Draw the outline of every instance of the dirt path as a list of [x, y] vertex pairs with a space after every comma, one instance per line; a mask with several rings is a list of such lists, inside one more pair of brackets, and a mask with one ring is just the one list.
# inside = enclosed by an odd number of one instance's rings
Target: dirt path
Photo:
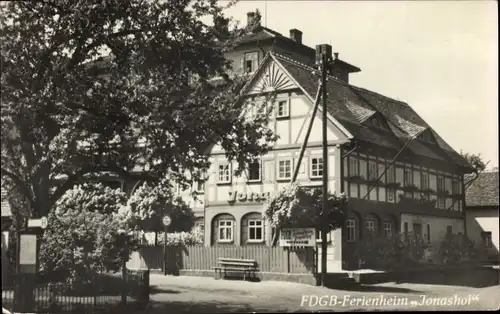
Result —
[[251, 312], [348, 311], [398, 310], [415, 310], [490, 309], [499, 308], [500, 286], [479, 289], [465, 287], [386, 283], [379, 285], [359, 287], [356, 291], [336, 290], [294, 283], [266, 281], [262, 282], [249, 282], [225, 280], [216, 280], [208, 277], [174, 276], [151, 275], [150, 281], [152, 288], [151, 298], [153, 302], [151, 313], [165, 313], [169, 311], [176, 313], [228, 313]]

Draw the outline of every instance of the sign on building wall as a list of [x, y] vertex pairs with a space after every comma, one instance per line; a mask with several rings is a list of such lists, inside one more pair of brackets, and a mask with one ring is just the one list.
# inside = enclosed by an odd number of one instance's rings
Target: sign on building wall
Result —
[[316, 246], [316, 232], [314, 228], [286, 228], [281, 230], [280, 235], [280, 246], [284, 247], [301, 246]]
[[20, 244], [19, 259], [21, 270], [26, 269], [30, 272], [36, 270], [37, 256], [37, 236], [32, 234], [22, 234], [20, 237]]
[[261, 202], [268, 201], [270, 198], [271, 194], [270, 192], [266, 192], [258, 193], [256, 192], [246, 193], [231, 191], [228, 196], [228, 202], [232, 203], [235, 202]]

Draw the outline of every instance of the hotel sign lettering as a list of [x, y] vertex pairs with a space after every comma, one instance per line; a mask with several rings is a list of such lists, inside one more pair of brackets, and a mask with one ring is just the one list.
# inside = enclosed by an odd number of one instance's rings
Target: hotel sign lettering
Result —
[[286, 228], [282, 229], [281, 228], [279, 243], [281, 247], [307, 246], [316, 246], [316, 230], [313, 228]]
[[228, 202], [260, 202], [265, 201], [270, 199], [270, 192], [252, 192], [248, 193], [234, 192], [229, 192], [229, 195]]

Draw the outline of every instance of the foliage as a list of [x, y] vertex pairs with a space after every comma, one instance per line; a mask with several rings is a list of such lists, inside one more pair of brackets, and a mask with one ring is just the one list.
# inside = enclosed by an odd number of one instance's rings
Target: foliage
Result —
[[344, 209], [347, 203], [347, 199], [345, 194], [338, 195], [332, 194], [328, 194], [328, 205], [327, 212], [323, 213], [323, 205], [322, 192], [321, 188], [315, 188], [301, 187], [298, 183], [294, 183], [280, 191], [274, 196], [264, 208], [263, 215], [270, 223], [272, 227], [276, 228], [291, 227], [315, 227], [319, 228], [326, 224], [330, 230], [341, 228], [345, 218]]
[[[188, 232], [184, 232], [167, 233], [167, 246], [180, 246], [195, 245], [199, 245], [203, 244], [204, 234], [201, 228], [197, 226]], [[160, 233], [158, 238], [159, 242], [163, 245], [164, 241], [164, 233]]]
[[[210, 164], [206, 152], [212, 144], [219, 143], [229, 159], [238, 161], [236, 172], [240, 173], [251, 159], [266, 152], [275, 139], [264, 116], [249, 122], [241, 113], [242, 107], [239, 92], [244, 80], [227, 76], [232, 64], [223, 56], [247, 30], [236, 28], [224, 15], [222, 7], [214, 0], [170, 1], [115, 0], [105, 1], [13, 1], [0, 5], [0, 39], [2, 43], [1, 64], [1, 164], [2, 178], [9, 178], [27, 200], [30, 207], [40, 215], [46, 215], [60, 197], [89, 174], [112, 172], [124, 179], [154, 181], [167, 177], [184, 185], [197, 181]], [[218, 76], [221, 80], [208, 80]]]
[[383, 237], [370, 236], [356, 244], [354, 256], [360, 267], [387, 268], [392, 268], [404, 266], [415, 265], [424, 255], [424, 251], [427, 246], [421, 238], [409, 232], [406, 236], [403, 234], [397, 234], [387, 238]]
[[439, 251], [440, 262], [444, 264], [448, 264], [459, 263], [472, 260], [476, 257], [477, 251], [474, 247], [474, 242], [467, 238], [467, 236], [462, 234], [452, 234], [445, 236], [440, 244]]
[[467, 162], [471, 165], [474, 170], [474, 173], [477, 174], [485, 170], [487, 164], [484, 161], [481, 155], [482, 154], [473, 154], [461, 152], [462, 157], [464, 157]]
[[125, 201], [125, 194], [118, 189], [113, 190], [100, 184], [88, 183], [76, 186], [70, 190], [56, 203], [55, 210], [50, 212], [48, 219], [48, 226], [43, 235], [40, 251], [40, 263], [42, 273], [52, 280], [65, 280], [77, 278], [83, 281], [90, 281], [95, 273], [107, 271], [118, 271], [123, 264], [128, 260], [130, 251], [136, 248], [137, 243], [130, 235], [132, 230], [128, 228], [129, 223], [124, 213]]
[[194, 225], [195, 217], [191, 208], [179, 197], [174, 196], [171, 185], [164, 181], [157, 185], [152, 187], [145, 183], [137, 188], [130, 197], [127, 202], [127, 206], [130, 211], [130, 215], [129, 220], [133, 228], [137, 227], [142, 230], [158, 232], [163, 230], [162, 216], [168, 214], [172, 221], [168, 231], [175, 232], [190, 231]]

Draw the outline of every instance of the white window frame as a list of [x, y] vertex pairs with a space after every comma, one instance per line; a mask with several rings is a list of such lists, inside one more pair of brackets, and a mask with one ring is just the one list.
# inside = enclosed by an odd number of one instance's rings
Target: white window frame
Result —
[[351, 218], [346, 220], [346, 230], [347, 234], [346, 235], [346, 242], [355, 242], [356, 240], [356, 220]]
[[396, 174], [394, 165], [390, 165], [387, 167], [386, 182], [389, 183], [395, 183], [396, 181]]
[[[252, 51], [244, 53], [243, 58], [243, 71], [244, 73], [249, 74], [253, 73], [257, 70], [259, 63], [259, 52], [257, 51]], [[251, 67], [250, 71], [247, 71], [247, 61], [251, 61]]]
[[[323, 159], [324, 158], [315, 156], [310, 158], [310, 178], [322, 178], [323, 176]], [[317, 169], [315, 169], [314, 159], [315, 160], [317, 161], [316, 166]], [[321, 159], [321, 163], [317, 162]], [[320, 167], [321, 164], [321, 169], [319, 169]], [[318, 173], [322, 172], [321, 173], [321, 174]], [[315, 173], [316, 171], [316, 175]]]
[[[293, 158], [279, 158], [277, 162], [277, 180], [289, 180], [292, 178], [293, 172]], [[287, 162], [288, 160], [290, 167], [290, 176], [288, 177], [282, 177], [281, 174], [280, 163], [283, 162]]]
[[[247, 171], [247, 182], [261, 182], [262, 180], [262, 164], [261, 160], [257, 160], [250, 164], [249, 165]], [[259, 165], [259, 178], [257, 179], [251, 179], [250, 176], [251, 171], [250, 170], [250, 166], [255, 163]]]
[[[247, 242], [252, 243], [259, 243], [264, 242], [264, 221], [261, 219], [249, 219], [248, 222], [247, 230], [248, 230]], [[251, 233], [250, 232], [251, 229], [261, 229], [261, 238], [259, 239], [251, 239], [250, 236]], [[257, 232], [254, 233], [257, 234]]]
[[367, 177], [368, 175], [368, 180], [377, 180], [379, 176], [378, 171], [378, 166], [376, 161], [372, 160], [368, 160], [368, 172]]
[[[387, 202], [396, 202], [396, 189], [392, 188], [388, 188], [386, 189], [387, 191]], [[390, 195], [392, 195], [392, 200], [390, 196]]]
[[403, 171], [403, 176], [404, 186], [406, 187], [414, 185], [413, 178], [413, 171], [411, 168], [407, 167], [405, 167]]
[[[218, 220], [218, 232], [217, 241], [221, 243], [229, 243], [234, 241], [234, 221], [228, 219]], [[221, 229], [228, 230], [230, 230], [230, 237], [228, 238], [221, 239]], [[227, 236], [227, 230], [224, 234]]]
[[[217, 183], [220, 184], [226, 184], [231, 183], [232, 177], [232, 167], [231, 163], [219, 163], [217, 166]], [[227, 166], [227, 170], [228, 172], [227, 176], [227, 180], [221, 180], [221, 171], [223, 171], [225, 170], [221, 170], [221, 166]]]
[[367, 231], [372, 234], [375, 234], [376, 230], [376, 226], [375, 220], [371, 219], [367, 219], [369, 220], [366, 220], [366, 226], [365, 226]]
[[421, 189], [424, 190], [429, 189], [430, 183], [430, 177], [428, 172], [423, 171], [422, 173], [421, 171]]
[[483, 246], [487, 248], [491, 248], [493, 247], [492, 238], [492, 232], [490, 231], [485, 231], [481, 232], [481, 237]]
[[[349, 158], [349, 176], [359, 176], [360, 174], [359, 163], [359, 159], [357, 158]], [[357, 171], [354, 171], [355, 169]], [[354, 170], [353, 169], [354, 167]]]
[[206, 181], [204, 176], [202, 176], [199, 181], [196, 181], [194, 185], [195, 185], [194, 190], [198, 193], [204, 193], [204, 189], [205, 183]]
[[384, 237], [387, 239], [391, 237], [392, 237], [392, 222], [387, 221], [385, 222], [384, 223]]
[[436, 179], [437, 191], [440, 192], [444, 192], [446, 190], [445, 177], [443, 176], [438, 175]]
[[438, 196], [437, 199], [437, 200], [436, 204], [439, 209], [445, 209], [446, 207], [446, 198], [442, 196]]
[[[276, 105], [276, 118], [288, 118], [290, 115], [290, 100], [288, 99], [278, 99]], [[284, 104], [284, 112], [280, 114], [280, 105], [283, 104]]]

